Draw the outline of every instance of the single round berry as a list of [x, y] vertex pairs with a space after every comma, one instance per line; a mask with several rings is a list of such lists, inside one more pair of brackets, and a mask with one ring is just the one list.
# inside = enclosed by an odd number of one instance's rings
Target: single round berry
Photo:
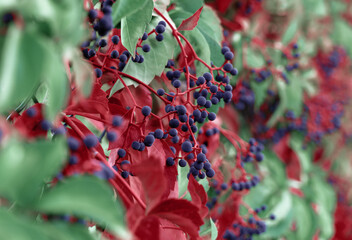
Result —
[[208, 115], [209, 114], [205, 111], [202, 111], [201, 116], [202, 118], [206, 118]]
[[204, 84], [206, 80], [205, 79], [203, 76], [199, 76], [201, 77], [198, 77], [197, 82], [196, 81], [197, 86]]
[[122, 158], [126, 156], [126, 151], [123, 149], [119, 149], [118, 151], [118, 155], [121, 159]]
[[141, 110], [142, 114], [146, 117], [150, 115], [151, 111], [151, 108], [148, 106], [144, 106]]
[[140, 146], [140, 143], [136, 141], [132, 142], [132, 148], [135, 150], [139, 150]]
[[173, 128], [169, 130], [169, 135], [173, 137], [177, 135], [178, 133], [178, 131], [174, 128]]
[[95, 56], [96, 54], [95, 50], [91, 49], [88, 51], [88, 55], [90, 58]]
[[225, 53], [224, 56], [226, 60], [232, 60], [234, 56], [235, 55], [231, 52], [229, 51]]
[[179, 88], [181, 85], [181, 81], [180, 80], [176, 80], [173, 82], [173, 86], [176, 88]]
[[215, 104], [219, 103], [219, 99], [215, 96], [214, 95], [211, 99], [212, 104], [217, 105]]
[[185, 114], [181, 115], [179, 115], [179, 120], [184, 123], [187, 121], [187, 115]]
[[114, 43], [112, 44], [116, 44], [115, 45], [119, 43], [120, 39], [117, 35], [113, 35], [115, 36], [112, 36], [111, 41]]
[[226, 63], [223, 68], [225, 71], [230, 72], [233, 68], [232, 64], [230, 63]]
[[80, 142], [74, 138], [72, 137], [70, 137], [67, 139], [68, 145], [71, 151], [76, 151], [80, 146]]
[[148, 36], [148, 35], [145, 31], [141, 39], [144, 41], [147, 40]]
[[216, 118], [216, 114], [212, 112], [208, 114], [208, 118], [210, 121], [214, 121]]
[[112, 124], [114, 127], [117, 127], [121, 125], [123, 120], [121, 116], [115, 115], [114, 117], [113, 115]]
[[92, 134], [90, 134], [86, 136], [83, 140], [84, 144], [89, 148], [95, 147], [98, 143], [98, 140], [96, 136]]
[[97, 16], [98, 14], [96, 10], [92, 9], [90, 11], [89, 9], [88, 16], [91, 20], [94, 20]]
[[222, 54], [224, 54], [230, 51], [230, 48], [226, 46], [221, 49]]
[[226, 190], [228, 186], [226, 183], [222, 183], [221, 186], [220, 186], [222, 190]]
[[193, 116], [196, 118], [200, 118], [201, 116], [201, 112], [197, 109], [193, 111]]
[[160, 96], [163, 96], [165, 94], [165, 90], [160, 88], [160, 89], [157, 90], [157, 94]]
[[202, 162], [204, 162], [206, 159], [206, 155], [202, 153], [199, 153], [197, 156], [197, 161]]
[[202, 96], [201, 96], [197, 98], [197, 104], [200, 106], [204, 106], [206, 102], [206, 98]]
[[98, 68], [96, 68], [95, 71], [96, 77], [99, 78], [102, 76], [102, 70]]
[[209, 89], [210, 89], [210, 92], [215, 93], [218, 91], [218, 87], [215, 85], [211, 85]]
[[158, 139], [162, 139], [164, 134], [162, 130], [160, 129], [156, 129], [154, 132], [154, 137]]
[[174, 136], [176, 137], [172, 137], [171, 141], [175, 144], [177, 144], [179, 141], [180, 140], [179, 136]]
[[172, 157], [168, 157], [166, 160], [167, 167], [168, 166], [173, 166], [175, 163], [174, 159]]
[[147, 135], [145, 138], [144, 142], [145, 146], [149, 147], [152, 146], [155, 140], [155, 137], [152, 135]]
[[210, 178], [211, 178], [215, 175], [215, 171], [212, 169], [210, 169], [206, 171], [206, 176]]
[[169, 126], [172, 128], [177, 128], [179, 125], [179, 121], [176, 119], [171, 119], [169, 123]]
[[183, 159], [180, 159], [178, 163], [180, 167], [185, 167], [187, 165], [187, 161]]
[[276, 218], [277, 217], [273, 214], [271, 214], [269, 218], [272, 220], [275, 220]]
[[191, 152], [192, 150], [192, 146], [191, 142], [187, 141], [186, 141], [182, 143], [181, 148], [184, 152]]
[[119, 58], [120, 61], [124, 63], [126, 62], [128, 57], [124, 54], [121, 54]]
[[157, 42], [158, 41], [162, 41], [164, 38], [162, 34], [158, 34], [156, 37]]
[[114, 59], [118, 58], [119, 54], [119, 52], [117, 50], [113, 50], [110, 55], [112, 59], [113, 58]]
[[163, 25], [165, 28], [167, 26], [165, 21], [160, 21], [159, 20], [158, 25]]
[[71, 155], [69, 158], [69, 164], [74, 165], [78, 163], [78, 157], [74, 155]]
[[210, 108], [212, 106], [212, 102], [210, 100], [206, 100], [206, 102], [204, 106], [206, 108]]
[[238, 72], [237, 68], [233, 68], [230, 72], [231, 75], [235, 76], [239, 73]]
[[121, 176], [126, 179], [129, 175], [129, 172], [127, 171], [123, 171], [122, 173], [121, 171]]
[[165, 31], [165, 26], [161, 25], [157, 25], [155, 29], [155, 31], [159, 34], [166, 32]]
[[213, 78], [211, 73], [206, 72], [206, 73], [203, 74], [203, 78], [204, 77], [206, 81], [211, 81], [212, 79]]
[[47, 131], [51, 128], [51, 123], [47, 120], [42, 120], [40, 125], [42, 130]]
[[109, 142], [113, 142], [116, 141], [117, 137], [117, 134], [115, 132], [109, 131], [107, 134], [107, 138]]
[[142, 46], [142, 50], [145, 52], [149, 52], [150, 50], [150, 45], [146, 44]]
[[256, 160], [259, 162], [263, 161], [264, 157], [263, 153], [260, 152], [256, 154]]

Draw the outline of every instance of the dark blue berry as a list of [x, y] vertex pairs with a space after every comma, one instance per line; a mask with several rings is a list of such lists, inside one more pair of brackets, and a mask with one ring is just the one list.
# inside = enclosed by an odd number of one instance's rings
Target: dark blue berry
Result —
[[179, 125], [179, 121], [176, 119], [171, 119], [169, 123], [169, 126], [172, 128], [177, 128]]
[[117, 138], [117, 134], [114, 132], [109, 131], [107, 134], [107, 138], [109, 142], [114, 142]]
[[142, 50], [145, 52], [149, 52], [150, 50], [150, 45], [146, 44], [142, 46]]
[[126, 153], [127, 152], [123, 149], [119, 149], [118, 152], [118, 156], [121, 158], [125, 157]]
[[96, 10], [92, 9], [90, 11], [89, 9], [88, 16], [91, 20], [94, 20], [97, 16], [98, 14]]
[[78, 163], [78, 159], [77, 156], [73, 155], [72, 154], [69, 158], [69, 164], [74, 165]]
[[230, 72], [233, 68], [232, 64], [230, 63], [226, 63], [223, 68], [225, 71]]
[[211, 178], [215, 175], [215, 171], [212, 169], [210, 169], [206, 171], [206, 173], [207, 177]]
[[98, 68], [96, 68], [95, 71], [96, 77], [99, 78], [102, 76], [102, 70]]
[[108, 46], [108, 42], [104, 39], [103, 39], [99, 41], [99, 46], [102, 47], [106, 47], [107, 44]]
[[155, 138], [159, 139], [163, 139], [162, 138], [164, 134], [162, 130], [160, 129], [156, 129], [154, 133]]
[[128, 57], [124, 54], [121, 54], [119, 58], [120, 61], [124, 63], [126, 62]]
[[84, 144], [89, 148], [95, 147], [98, 143], [98, 140], [96, 136], [92, 134], [90, 134], [86, 136], [83, 140]]
[[119, 52], [117, 50], [113, 50], [110, 55], [112, 59], [113, 58], [114, 59], [118, 58], [119, 54]]
[[179, 88], [181, 85], [181, 81], [180, 80], [176, 80], [173, 82], [173, 86], [176, 88]]
[[112, 39], [113, 44], [115, 44], [115, 45], [119, 43], [120, 39], [117, 35], [113, 35], [115, 36], [112, 36], [111, 41]]
[[166, 32], [165, 31], [165, 26], [161, 25], [157, 25], [155, 29], [155, 31], [159, 34]]
[[165, 28], [167, 26], [165, 21], [160, 21], [159, 20], [158, 25], [163, 25]]
[[215, 96], [214, 95], [211, 99], [212, 104], [216, 105], [219, 101], [219, 99]]
[[51, 125], [51, 123], [47, 120], [42, 120], [40, 125], [42, 130], [47, 131], [50, 129]]
[[225, 48], [224, 46], [221, 50], [222, 54], [226, 54], [225, 53], [230, 51], [230, 48], [225, 46]]
[[69, 137], [67, 140], [69, 148], [71, 149], [69, 150], [76, 151], [80, 146], [80, 142], [74, 138], [73, 137]]
[[206, 159], [206, 155], [203, 153], [199, 153], [197, 156], [197, 161], [202, 162], [204, 162]]
[[169, 135], [173, 137], [177, 135], [178, 133], [178, 131], [174, 128], [173, 128], [169, 130]]
[[136, 141], [132, 142], [132, 148], [135, 150], [139, 150], [140, 146], [140, 143]]
[[121, 116], [115, 115], [114, 117], [113, 115], [112, 124], [114, 127], [117, 127], [121, 125], [123, 120]]
[[151, 111], [151, 108], [148, 106], [144, 106], [141, 110], [142, 114], [146, 117], [150, 115]]
[[162, 41], [164, 38], [162, 34], [158, 34], [156, 37], [157, 42], [158, 41]]
[[179, 120], [182, 122], [186, 122], [187, 120], [187, 115], [185, 114], [183, 115], [179, 115]]
[[165, 93], [164, 89], [161, 89], [161, 88], [157, 90], [157, 94], [160, 96], [163, 96]]
[[88, 55], [90, 58], [95, 56], [96, 54], [95, 50], [91, 49], [88, 51]]
[[235, 55], [231, 52], [229, 51], [225, 53], [224, 56], [226, 60], [232, 60], [234, 56]]
[[206, 102], [206, 98], [202, 96], [201, 96], [197, 98], [197, 104], [200, 106], [204, 106]]
[[203, 74], [203, 78], [204, 77], [206, 81], [211, 81], [212, 79], [213, 78], [211, 73], [206, 72], [206, 73]]
[[182, 143], [181, 148], [184, 152], [191, 152], [192, 150], [192, 146], [191, 142], [187, 141], [186, 141]]
[[168, 157], [166, 160], [167, 167], [168, 166], [173, 166], [175, 163], [174, 159], [172, 157]]
[[129, 175], [129, 172], [127, 171], [123, 171], [122, 173], [121, 171], [121, 176], [126, 179]]
[[202, 76], [198, 77], [198, 78], [196, 82], [197, 86], [201, 85], [205, 83], [205, 78]]
[[205, 111], [202, 111], [201, 116], [202, 118], [206, 118], [208, 115], [209, 114]]
[[212, 102], [210, 100], [206, 100], [206, 102], [204, 106], [206, 108], [210, 108], [212, 106]]
[[183, 159], [180, 159], [178, 163], [180, 167], [185, 167], [187, 165], [187, 161]]
[[147, 135], [145, 138], [144, 142], [145, 146], [149, 147], [152, 146], [155, 140], [154, 136], [152, 135]]
[[215, 85], [211, 85], [209, 89], [210, 89], [210, 92], [215, 93], [218, 91], [218, 87]]
[[148, 35], [145, 31], [141, 39], [144, 41], [145, 40], [148, 38]]

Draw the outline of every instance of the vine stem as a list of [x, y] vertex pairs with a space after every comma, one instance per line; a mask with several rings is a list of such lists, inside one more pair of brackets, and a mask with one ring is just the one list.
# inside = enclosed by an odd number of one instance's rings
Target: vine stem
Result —
[[[107, 162], [105, 157], [103, 156], [93, 147], [92, 150], [96, 153], [95, 155], [98, 159], [99, 160], [113, 172], [116, 180], [128, 191], [128, 193], [132, 195], [140, 206], [145, 210], [146, 206], [144, 202], [136, 194], [131, 188], [125, 180], [114, 170]], [[79, 136], [83, 139], [85, 135], [84, 134], [75, 124], [70, 118], [64, 115], [63, 119]], [[125, 196], [125, 192], [124, 194], [121, 188], [115, 189], [121, 196]], [[114, 186], [114, 187], [118, 186], [117, 184], [112, 186]]]

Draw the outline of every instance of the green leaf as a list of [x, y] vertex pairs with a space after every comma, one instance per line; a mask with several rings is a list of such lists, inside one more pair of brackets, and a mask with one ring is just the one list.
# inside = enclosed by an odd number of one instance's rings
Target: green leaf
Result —
[[288, 110], [292, 110], [295, 114], [295, 116], [300, 116], [302, 111], [303, 103], [303, 89], [301, 77], [300, 77], [296, 74], [291, 74], [291, 73], [287, 75], [287, 76], [290, 81], [286, 88], [286, 98], [290, 100], [288, 101], [287, 102], [286, 109]]
[[89, 233], [87, 228], [80, 224], [64, 223], [60, 222], [46, 223], [39, 223], [32, 220], [25, 216], [16, 215], [0, 207], [0, 222], [2, 229], [0, 232], [0, 239], [12, 239], [21, 240], [32, 239], [45, 240], [43, 239], [58, 240], [64, 239], [67, 240], [75, 240], [79, 239], [86, 240], [92, 240], [93, 238]]
[[43, 69], [47, 54], [44, 47], [45, 43], [42, 39], [31, 32], [17, 28], [14, 24], [8, 30], [8, 31], [0, 59], [0, 110], [5, 111], [13, 108], [26, 98], [32, 96], [38, 86], [42, 76]]
[[298, 29], [300, 23], [300, 19], [299, 18], [295, 18], [293, 19], [292, 19], [288, 27], [282, 37], [282, 42], [285, 46], [286, 45], [292, 40], [296, 33]]
[[218, 231], [216, 227], [216, 226], [211, 218], [205, 220], [203, 225], [200, 227], [200, 231], [199, 232], [200, 236], [210, 235], [211, 236], [211, 240], [216, 240], [216, 239], [218, 235]]
[[50, 46], [52, 47], [48, 52], [50, 57], [48, 60], [48, 72], [46, 75], [46, 79], [48, 87], [48, 102], [45, 108], [46, 117], [50, 120], [54, 120], [57, 113], [63, 109], [65, 104], [66, 104], [68, 91], [68, 82], [62, 60], [60, 55], [53, 50], [55, 46]]
[[144, 8], [148, 2], [153, 1], [151, 0], [132, 0], [134, 1], [128, 0], [118, 0], [112, 7], [112, 14], [113, 22], [115, 25], [119, 23], [122, 18], [125, 17], [129, 16], [139, 10]]
[[202, 0], [191, 0], [193, 1], [185, 0], [175, 0], [171, 2], [174, 3], [175, 3], [177, 7], [179, 7], [188, 12], [194, 13], [195, 12], [204, 5], [204, 1]]
[[[296, 196], [293, 196], [293, 204], [294, 216], [294, 220], [296, 224], [296, 230], [294, 233], [296, 239], [312, 239], [314, 234], [315, 234], [316, 228], [316, 215], [313, 210], [309, 203], [304, 201], [304, 200]], [[317, 218], [319, 218], [318, 215]]]
[[250, 83], [251, 89], [254, 91], [255, 95], [255, 109], [257, 109], [257, 111], [262, 104], [267, 96], [267, 90], [271, 84], [272, 80], [272, 78], [268, 79], [267, 79], [263, 82], [261, 82], [259, 83], [253, 80]]
[[67, 157], [67, 144], [65, 139], [61, 138], [56, 138], [53, 142], [41, 140], [36, 142], [29, 143], [19, 142], [14, 139], [8, 142], [4, 148], [0, 153], [0, 182], [7, 184], [0, 184], [0, 194], [11, 199], [23, 204], [29, 204], [38, 199], [37, 198], [46, 179], [55, 176], [62, 166], [64, 161]]
[[[210, 65], [210, 61], [211, 51], [210, 49], [207, 41], [201, 32], [196, 28], [191, 31], [184, 31], [182, 32], [187, 39], [193, 47], [195, 51], [199, 58], [200, 58], [209, 65]], [[199, 61], [195, 61], [195, 63], [196, 71], [198, 75], [202, 75], [206, 72], [210, 72], [208, 71], [210, 70], [201, 63]]]
[[271, 221], [267, 221], [267, 230], [264, 234], [263, 232], [263, 238], [265, 235], [265, 237], [277, 239], [286, 232], [288, 231], [291, 226], [293, 218], [293, 208], [292, 210], [293, 205], [292, 198], [291, 194], [287, 191], [283, 191], [280, 196], [280, 200], [270, 212], [276, 216], [276, 219]]
[[151, 21], [153, 9], [153, 1], [147, 1], [147, 2], [146, 6], [140, 9], [136, 12], [127, 17], [122, 18], [121, 23], [121, 40], [124, 47], [133, 55], [135, 54], [135, 50], [138, 39], [142, 37], [142, 36], [145, 31], [147, 25]]
[[310, 171], [312, 166], [313, 149], [309, 146], [304, 149], [303, 146], [304, 141], [304, 137], [303, 134], [297, 133], [292, 133], [290, 136], [290, 147], [294, 150], [298, 157], [300, 161], [300, 163], [302, 167], [303, 172], [306, 173]]
[[[138, 53], [142, 54], [145, 59], [143, 63], [136, 63], [132, 61], [128, 61], [125, 68], [123, 72], [132, 76], [142, 81], [146, 84], [148, 84], [153, 80], [156, 75], [160, 76], [162, 73], [169, 59], [173, 58], [173, 52], [176, 47], [176, 41], [173, 36], [170, 28], [166, 26], [166, 30], [164, 33], [164, 40], [160, 42], [157, 41], [154, 36], [150, 36], [145, 42], [145, 43], [150, 45], [151, 49], [149, 53], [145, 53], [140, 49], [138, 49]], [[152, 21], [147, 27], [147, 31], [152, 30], [156, 26], [158, 22], [162, 20], [160, 17], [155, 17]], [[121, 81], [117, 81], [113, 87], [111, 91], [110, 96], [112, 96], [115, 92], [124, 87]], [[124, 80], [127, 86], [132, 85], [137, 86], [137, 83], [129, 79], [124, 77]]]
[[280, 99], [279, 105], [267, 123], [268, 128], [269, 127], [273, 127], [279, 119], [281, 117], [282, 117], [285, 112], [287, 106], [288, 100], [286, 93], [286, 84], [282, 81], [277, 81], [276, 83], [278, 88], [278, 92]]
[[75, 176], [77, 177], [72, 177], [60, 182], [52, 189], [44, 193], [42, 198], [38, 204], [37, 209], [46, 213], [61, 214], [71, 214], [83, 217], [91, 218], [98, 223], [107, 225], [110, 229], [119, 234], [124, 228], [124, 211], [119, 201], [114, 200], [114, 196], [113, 192], [106, 182], [95, 177], [89, 176]]
[[188, 174], [190, 168], [189, 168], [188, 164], [184, 167], [180, 167], [178, 164], [177, 168], [178, 172], [177, 178], [178, 184], [178, 189], [179, 193], [178, 196], [180, 197], [187, 191], [188, 183], [187, 173]]
[[249, 67], [254, 68], [259, 68], [265, 65], [265, 61], [264, 56], [259, 52], [261, 51], [256, 51], [253, 49], [249, 47], [246, 49], [245, 58], [246, 56], [246, 61]]
[[[196, 27], [203, 35], [209, 46], [211, 54], [211, 61], [217, 66], [221, 66], [224, 61], [224, 57], [221, 53], [222, 29], [219, 19], [214, 11], [210, 7], [204, 6], [200, 18]], [[182, 20], [189, 18], [193, 13], [185, 11], [179, 8], [170, 11], [170, 16], [177, 25], [177, 26], [181, 24]], [[210, 18], [213, 21], [209, 21]]]

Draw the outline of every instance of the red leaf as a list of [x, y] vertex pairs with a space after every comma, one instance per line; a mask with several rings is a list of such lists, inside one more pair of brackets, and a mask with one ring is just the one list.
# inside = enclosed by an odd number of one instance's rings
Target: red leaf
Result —
[[194, 175], [190, 175], [189, 179], [188, 190], [190, 194], [192, 199], [192, 203], [199, 207], [201, 217], [204, 218], [207, 214], [208, 213], [208, 209], [205, 204], [207, 203], [207, 195], [205, 191], [203, 186], [197, 182], [193, 176]]
[[197, 26], [199, 18], [200, 18], [201, 10], [202, 12], [203, 7], [202, 7], [196, 11], [192, 16], [182, 21], [182, 22], [178, 28], [179, 31], [190, 30], [192, 30]]
[[188, 201], [183, 199], [167, 199], [159, 204], [151, 210], [150, 210], [148, 214], [149, 216], [154, 215], [158, 216], [158, 217], [166, 219], [171, 222], [177, 225], [185, 232], [190, 235], [191, 239], [197, 239], [199, 236], [198, 232], [200, 227], [204, 222], [199, 214], [199, 209], [195, 205]]
[[160, 238], [160, 220], [158, 217], [154, 216], [146, 216], [148, 217], [144, 217], [139, 223], [138, 227], [135, 231], [135, 236], [139, 238], [137, 239], [144, 240], [159, 240]]
[[151, 208], [159, 202], [166, 189], [166, 180], [163, 173], [163, 167], [161, 161], [155, 155], [151, 155], [144, 161], [139, 164], [132, 166], [132, 170], [133, 174], [139, 178], [142, 184], [144, 189], [148, 208]]

